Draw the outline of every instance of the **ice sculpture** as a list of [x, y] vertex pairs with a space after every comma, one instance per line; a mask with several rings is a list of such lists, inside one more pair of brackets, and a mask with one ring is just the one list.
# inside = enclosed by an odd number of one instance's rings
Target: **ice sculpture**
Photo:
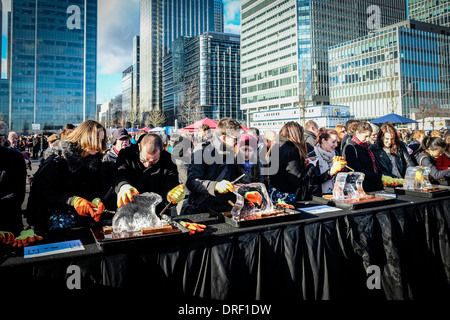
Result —
[[365, 176], [364, 173], [358, 172], [341, 172], [337, 174], [333, 190], [333, 199], [338, 200], [350, 200], [359, 199], [367, 197], [362, 185]]
[[119, 208], [113, 218], [112, 223], [112, 229], [113, 237], [123, 237], [135, 235], [139, 235], [142, 229], [146, 228], [159, 227], [165, 226], [169, 224], [168, 220], [162, 219], [156, 214], [156, 206], [163, 201], [162, 200], [161, 196], [155, 193], [149, 192], [133, 196], [134, 200], [126, 205]]
[[421, 166], [414, 167], [408, 167], [406, 171], [404, 184], [403, 185], [404, 190], [422, 190], [427, 189], [432, 187], [432, 186], [429, 180], [429, 176], [430, 168]]
[[232, 209], [232, 219], [239, 221], [242, 220], [251, 219], [259, 215], [266, 213], [270, 213], [274, 211], [273, 203], [271, 201], [266, 188], [263, 183], [252, 183], [248, 184], [238, 184], [234, 185], [234, 192], [237, 198]]

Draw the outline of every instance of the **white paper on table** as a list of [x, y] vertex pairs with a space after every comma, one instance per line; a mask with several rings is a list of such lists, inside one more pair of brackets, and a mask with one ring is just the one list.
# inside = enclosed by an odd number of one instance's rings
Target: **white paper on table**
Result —
[[70, 241], [60, 242], [33, 246], [24, 247], [24, 258], [31, 258], [56, 254], [85, 250], [85, 249], [80, 240], [74, 240]]
[[325, 205], [320, 205], [322, 206], [317, 206], [305, 208], [298, 209], [300, 210], [309, 213], [314, 214], [318, 214], [328, 212], [333, 212], [342, 210], [341, 208], [333, 207]]

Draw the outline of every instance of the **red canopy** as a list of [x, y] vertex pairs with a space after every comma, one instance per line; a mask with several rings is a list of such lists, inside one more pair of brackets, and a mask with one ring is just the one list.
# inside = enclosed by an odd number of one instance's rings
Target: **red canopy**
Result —
[[143, 130], [148, 131], [152, 129], [148, 127], [144, 127], [142, 128], [138, 128], [139, 130]]
[[[193, 132], [197, 131], [203, 124], [207, 124], [212, 130], [216, 129], [216, 128], [218, 121], [208, 118], [204, 118], [204, 119], [198, 121], [192, 124], [181, 129], [180, 130], [180, 131], [184, 131]], [[248, 128], [242, 125], [241, 126], [244, 131], [248, 130]]]

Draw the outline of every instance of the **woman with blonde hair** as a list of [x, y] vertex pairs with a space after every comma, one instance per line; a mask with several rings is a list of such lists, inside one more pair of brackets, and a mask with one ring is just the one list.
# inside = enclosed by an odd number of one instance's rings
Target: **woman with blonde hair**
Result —
[[275, 161], [278, 161], [278, 169], [276, 173], [270, 176], [270, 182], [269, 191], [273, 201], [278, 198], [287, 202], [309, 199], [311, 194], [312, 177], [315, 171], [316, 162], [308, 164], [306, 160], [307, 150], [303, 127], [296, 122], [290, 121], [285, 124], [281, 129], [279, 133], [278, 152], [278, 158], [274, 152], [274, 147], [271, 152], [270, 160], [273, 166]]
[[53, 148], [52, 152], [41, 165], [35, 175], [31, 187], [27, 210], [28, 223], [41, 231], [72, 228], [88, 226], [92, 218], [98, 222], [105, 208], [103, 197], [112, 189], [107, 174], [107, 164], [102, 162], [103, 155], [106, 150], [106, 130], [101, 124], [93, 120], [86, 120], [71, 132], [57, 147]]

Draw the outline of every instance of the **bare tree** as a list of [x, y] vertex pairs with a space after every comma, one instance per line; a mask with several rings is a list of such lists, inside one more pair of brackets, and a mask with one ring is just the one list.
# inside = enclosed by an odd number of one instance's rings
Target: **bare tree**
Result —
[[303, 63], [302, 67], [301, 78], [299, 84], [299, 98], [298, 102], [299, 114], [299, 120], [301, 125], [304, 126], [305, 124], [306, 112], [307, 106], [311, 104], [313, 100], [313, 96], [317, 93], [317, 89], [319, 84], [317, 81], [313, 81], [312, 76], [312, 70], [307, 67], [306, 63]]
[[129, 111], [122, 111], [122, 121], [124, 128], [129, 122], [131, 127], [132, 129], [136, 126], [140, 126], [141, 122], [142, 114], [141, 116], [140, 104], [139, 100], [133, 98], [131, 102], [131, 107]]
[[145, 121], [146, 125], [148, 125], [152, 127], [158, 127], [164, 124], [166, 120], [166, 119], [165, 115], [163, 111], [155, 107], [151, 110], [151, 111], [146, 114]]
[[184, 92], [182, 92], [180, 100], [180, 104], [178, 108], [178, 113], [182, 124], [188, 125], [192, 123], [202, 119], [204, 115], [199, 101], [197, 83], [196, 78], [190, 82], [185, 88]]

